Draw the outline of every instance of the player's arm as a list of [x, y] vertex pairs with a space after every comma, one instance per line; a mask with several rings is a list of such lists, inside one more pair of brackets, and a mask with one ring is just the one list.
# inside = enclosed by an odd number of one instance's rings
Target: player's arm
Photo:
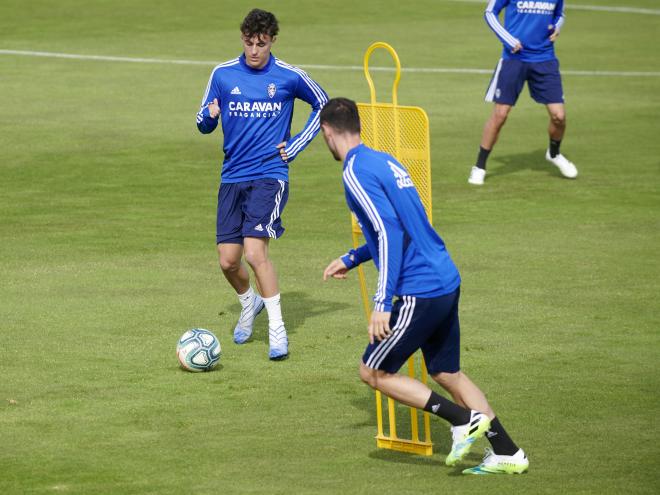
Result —
[[555, 7], [553, 22], [549, 29], [551, 30], [550, 39], [553, 43], [556, 40], [565, 21], [564, 10], [564, 0], [558, 0]]
[[201, 133], [206, 134], [213, 132], [217, 126], [220, 113], [221, 95], [219, 79], [216, 75], [215, 69], [211, 75], [196, 118], [197, 127]]
[[365, 212], [369, 220], [369, 225], [364, 225], [365, 228], [371, 228], [378, 237], [378, 258], [379, 273], [377, 289], [374, 298], [374, 312], [390, 312], [392, 307], [392, 300], [399, 277], [403, 258], [403, 250], [404, 230], [397, 215], [394, 207], [385, 193], [379, 177], [371, 170], [361, 169], [357, 171], [352, 167], [347, 167], [344, 173], [344, 181], [351, 195], [355, 201]]
[[505, 29], [500, 22], [498, 17], [502, 9], [510, 3], [510, 0], [490, 0], [487, 6], [484, 14], [484, 18], [487, 24], [504, 45], [510, 49], [512, 53], [515, 53], [523, 48], [521, 42]]
[[305, 126], [302, 131], [290, 139], [288, 143], [282, 143], [282, 156], [285, 161], [290, 162], [311, 142], [318, 133], [320, 129], [319, 116], [321, 110], [328, 100], [326, 92], [302, 70], [297, 69], [298, 81], [295, 94], [296, 98], [300, 99], [310, 104], [312, 110]]
[[323, 279], [326, 280], [330, 277], [341, 279], [345, 279], [348, 271], [354, 268], [360, 264], [373, 258], [366, 243], [356, 249], [351, 249], [344, 255], [332, 261], [324, 270]]
[[356, 249], [351, 249], [344, 255], [341, 258], [342, 261], [347, 268], [349, 270], [356, 267], [361, 264], [372, 259], [372, 256], [370, 252], [366, 243]]

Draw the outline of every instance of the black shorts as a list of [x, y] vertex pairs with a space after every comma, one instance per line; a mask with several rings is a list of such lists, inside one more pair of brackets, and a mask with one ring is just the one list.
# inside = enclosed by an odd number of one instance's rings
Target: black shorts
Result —
[[460, 371], [460, 328], [458, 312], [460, 287], [452, 293], [434, 298], [422, 298], [410, 296], [403, 296], [394, 302], [389, 326], [393, 333], [387, 339], [368, 345], [362, 359], [367, 367], [392, 373], [396, 373], [416, 350], [421, 348], [429, 374], [434, 375], [441, 372], [454, 373]]

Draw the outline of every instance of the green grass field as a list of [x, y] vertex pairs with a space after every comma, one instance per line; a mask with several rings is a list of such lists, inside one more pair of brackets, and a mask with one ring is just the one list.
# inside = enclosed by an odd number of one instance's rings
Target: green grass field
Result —
[[[0, 10], [0, 49], [130, 57], [210, 61], [207, 66], [79, 60], [0, 54], [0, 494], [422, 493], [585, 494], [660, 492], [658, 431], [660, 226], [660, 92], [659, 15], [570, 9], [557, 49], [563, 68], [569, 127], [562, 149], [581, 171], [577, 181], [564, 180], [545, 160], [547, 114], [524, 93], [491, 156], [487, 184], [479, 190], [465, 183], [490, 106], [482, 102], [489, 74], [403, 73], [399, 103], [425, 107], [431, 122], [435, 224], [462, 272], [462, 367], [486, 392], [507, 429], [530, 456], [530, 472], [522, 476], [469, 478], [443, 465], [451, 437], [446, 423], [431, 418], [436, 453], [431, 459], [376, 449], [374, 396], [357, 377], [357, 367], [367, 336], [356, 279], [323, 283], [320, 276], [327, 262], [350, 247], [349, 217], [344, 202], [339, 170], [319, 137], [291, 166], [290, 200], [283, 217], [288, 233], [271, 247], [278, 268], [292, 353], [288, 362], [269, 363], [265, 316], [259, 318], [254, 341], [239, 348], [230, 339], [239, 304], [217, 268], [214, 241], [215, 202], [221, 157], [219, 132], [204, 137], [196, 130], [194, 117], [213, 65], [240, 54], [239, 23], [253, 5], [242, 2], [161, 1], [3, 0]], [[282, 30], [273, 53], [292, 64], [361, 65], [363, 51], [375, 40], [387, 41], [397, 49], [404, 67], [492, 68], [500, 55], [497, 41], [481, 18], [483, 5], [453, 1], [386, 2], [267, 1], [258, 5], [277, 13]], [[194, 375], [179, 370], [174, 352], [178, 336], [192, 326], [208, 327], [220, 337], [224, 353], [219, 370]], [[369, 89], [360, 70], [307, 70], [330, 94], [366, 101]], [[655, 76], [571, 75], [571, 71], [655, 72]], [[387, 100], [392, 73], [377, 73], [375, 82]], [[304, 124], [309, 108], [298, 103], [294, 131]], [[657, 0], [630, 0], [635, 7], [659, 10]], [[484, 440], [469, 454], [469, 464], [479, 463]], [[629, 5], [625, 0], [589, 0], [601, 6]], [[376, 54], [373, 65], [390, 65], [387, 55]]]

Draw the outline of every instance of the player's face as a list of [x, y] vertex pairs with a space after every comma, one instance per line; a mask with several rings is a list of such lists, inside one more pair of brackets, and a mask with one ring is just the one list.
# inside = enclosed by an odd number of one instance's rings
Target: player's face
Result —
[[272, 45], [276, 39], [264, 34], [260, 35], [254, 35], [253, 37], [249, 38], [244, 35], [241, 36], [243, 42], [243, 46], [246, 62], [251, 68], [260, 69], [266, 65], [269, 59]]
[[341, 161], [341, 158], [338, 153], [334, 139], [334, 133], [332, 128], [324, 124], [320, 126], [321, 128], [324, 139], [330, 151], [333, 156], [337, 161]]

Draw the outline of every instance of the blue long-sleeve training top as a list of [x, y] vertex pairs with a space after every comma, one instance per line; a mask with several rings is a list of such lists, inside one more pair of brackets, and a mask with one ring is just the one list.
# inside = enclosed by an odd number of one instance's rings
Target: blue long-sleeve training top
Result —
[[[554, 44], [549, 38], [555, 29], [560, 30], [565, 21], [563, 12], [564, 0], [541, 1], [521, 0], [489, 0], [484, 15], [486, 22], [503, 44], [502, 59], [516, 59], [525, 62], [541, 62], [555, 59]], [[498, 16], [503, 9], [505, 9], [504, 26], [500, 23]], [[510, 52], [518, 43], [522, 43], [523, 49], [515, 53]]]
[[[286, 149], [289, 164], [312, 140], [320, 130], [319, 114], [328, 97], [324, 90], [303, 71], [278, 59], [271, 54], [268, 63], [261, 69], [253, 69], [246, 63], [244, 55], [216, 66], [212, 72], [197, 117], [198, 130], [205, 134], [213, 132], [218, 123], [218, 118], [211, 118], [207, 105], [217, 99], [220, 106], [220, 117], [224, 136], [223, 147], [224, 157], [221, 179], [223, 183], [232, 183], [264, 178], [270, 178], [288, 181], [288, 164], [283, 161], [276, 146], [283, 141], [287, 141]], [[291, 138], [291, 122], [296, 98], [303, 100], [311, 105], [312, 111], [307, 123], [300, 133]]]
[[441, 296], [453, 292], [460, 284], [459, 272], [448, 254], [443, 241], [429, 222], [419, 195], [407, 171], [391, 155], [376, 151], [361, 144], [347, 153], [344, 165], [343, 178], [346, 200], [351, 211], [356, 215], [367, 243], [341, 257], [349, 269], [372, 258], [379, 272], [377, 288], [374, 298], [374, 311], [391, 311], [393, 296], [409, 295], [426, 298]]

